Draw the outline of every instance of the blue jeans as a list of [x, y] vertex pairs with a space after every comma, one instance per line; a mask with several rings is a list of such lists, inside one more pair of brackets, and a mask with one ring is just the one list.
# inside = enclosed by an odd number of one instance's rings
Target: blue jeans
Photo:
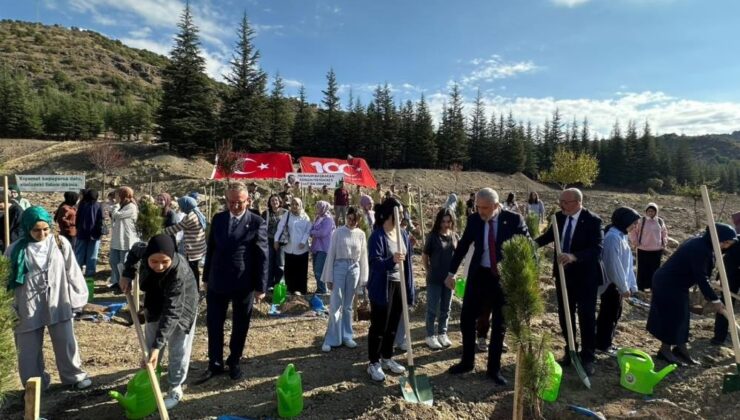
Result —
[[111, 269], [111, 277], [110, 284], [113, 285], [118, 284], [121, 276], [121, 272], [118, 266], [119, 264], [123, 265], [130, 250], [121, 250], [111, 249], [109, 258]]
[[320, 251], [313, 254], [313, 268], [316, 281], [316, 293], [323, 294], [327, 291], [325, 283], [321, 280], [321, 276], [323, 271], [324, 265], [327, 256], [327, 252]]
[[329, 319], [327, 330], [324, 343], [334, 347], [340, 346], [343, 342], [353, 338], [352, 320], [353, 314], [353, 301], [359, 280], [359, 264], [353, 260], [345, 259], [335, 260], [333, 271], [333, 279], [332, 291], [330, 300]]
[[438, 321], [437, 331], [437, 335], [445, 334], [447, 333], [452, 291], [442, 284], [427, 284], [427, 302], [426, 325], [426, 337], [435, 336], [435, 321]]
[[84, 273], [85, 277], [91, 277], [95, 275], [100, 244], [100, 240], [88, 239], [90, 240], [82, 240], [78, 238], [75, 245], [75, 256], [80, 268], [85, 267]]

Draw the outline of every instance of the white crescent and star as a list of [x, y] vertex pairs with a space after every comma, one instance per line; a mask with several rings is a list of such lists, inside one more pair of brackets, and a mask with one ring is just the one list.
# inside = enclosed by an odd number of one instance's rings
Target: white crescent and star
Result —
[[[249, 161], [257, 163], [256, 162], [254, 159], [248, 158], [241, 158], [239, 162], [240, 165], [237, 166], [239, 166], [243, 169], [244, 168], [244, 164]], [[248, 175], [254, 173], [255, 171], [246, 172], [242, 171], [235, 171], [236, 174]]]

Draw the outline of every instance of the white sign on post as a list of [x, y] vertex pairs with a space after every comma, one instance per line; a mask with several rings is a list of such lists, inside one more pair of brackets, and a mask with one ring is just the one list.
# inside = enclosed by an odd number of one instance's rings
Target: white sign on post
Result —
[[16, 179], [19, 190], [25, 192], [55, 192], [72, 191], [77, 192], [85, 188], [85, 175], [16, 175]]
[[316, 188], [320, 188], [324, 186], [332, 188], [336, 188], [339, 182], [343, 180], [344, 175], [340, 173], [301, 173], [291, 172], [286, 174], [285, 182], [293, 185], [296, 181], [299, 182], [301, 187], [304, 188], [310, 186]]

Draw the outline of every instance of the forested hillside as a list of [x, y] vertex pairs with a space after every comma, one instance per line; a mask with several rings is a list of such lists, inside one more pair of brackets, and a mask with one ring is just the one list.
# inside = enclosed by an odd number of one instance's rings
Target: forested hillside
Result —
[[225, 83], [216, 82], [206, 75], [198, 35], [189, 9], [183, 11], [170, 58], [130, 47], [92, 31], [12, 21], [0, 21], [0, 137], [18, 138], [93, 139], [102, 136], [124, 140], [157, 139], [168, 142], [179, 153], [211, 155], [218, 140], [231, 139], [237, 149], [246, 151], [287, 150], [295, 155], [340, 156], [351, 154], [365, 157], [374, 168], [448, 168], [459, 165], [466, 169], [509, 173], [522, 172], [534, 178], [552, 165], [552, 156], [559, 147], [594, 155], [600, 160], [599, 181], [606, 185], [670, 190], [679, 185], [712, 182], [724, 190], [734, 192], [740, 181], [740, 131], [729, 135], [679, 136], [671, 133], [654, 138], [648, 122], [616, 124], [608, 138], [598, 138], [589, 129], [588, 116], [562, 116], [557, 109], [541, 126], [522, 120], [505, 110], [486, 110], [478, 97], [470, 110], [458, 86], [453, 85], [440, 118], [435, 122], [423, 95], [416, 101], [399, 102], [388, 85], [378, 85], [371, 100], [365, 104], [351, 94], [346, 98], [339, 97], [339, 75], [329, 68], [323, 100], [317, 105], [308, 102], [302, 88], [298, 98], [286, 97], [280, 75], [268, 76], [258, 65], [262, 53], [253, 46], [254, 34], [246, 15], [237, 23], [239, 39]]

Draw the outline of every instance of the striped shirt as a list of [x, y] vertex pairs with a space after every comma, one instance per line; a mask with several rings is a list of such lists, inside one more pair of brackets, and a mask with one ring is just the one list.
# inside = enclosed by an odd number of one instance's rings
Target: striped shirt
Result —
[[189, 261], [194, 261], [199, 260], [205, 255], [206, 249], [206, 237], [205, 232], [195, 212], [190, 211], [181, 221], [174, 225], [164, 229], [164, 234], [173, 235], [180, 231], [184, 232], [185, 255]]

